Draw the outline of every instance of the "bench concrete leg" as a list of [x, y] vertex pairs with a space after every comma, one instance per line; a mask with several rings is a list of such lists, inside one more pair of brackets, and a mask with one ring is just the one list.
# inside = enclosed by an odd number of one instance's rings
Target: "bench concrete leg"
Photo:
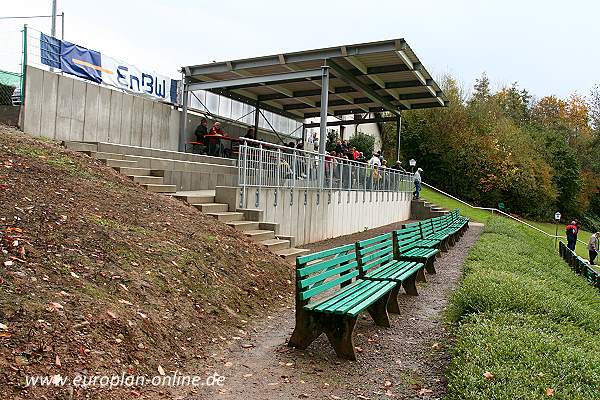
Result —
[[390, 293], [390, 297], [387, 304], [387, 309], [389, 313], [398, 314], [400, 314], [400, 310], [398, 301], [398, 297], [400, 293], [400, 289], [401, 285], [399, 282]]
[[424, 270], [424, 268], [420, 268], [416, 273], [416, 281], [425, 283], [427, 282]]
[[353, 331], [356, 324], [357, 317], [344, 317], [329, 315], [323, 320], [327, 326], [325, 328], [325, 332], [338, 357], [350, 360], [356, 360], [355, 348], [352, 337]]
[[296, 325], [288, 344], [288, 346], [297, 348], [303, 350], [307, 348], [310, 344], [324, 332], [322, 325], [319, 320], [319, 317], [309, 312], [297, 310], [296, 321]]
[[402, 282], [402, 286], [403, 286], [405, 291], [407, 294], [417, 296], [418, 294], [417, 288], [416, 285], [416, 275], [414, 275]]
[[425, 261], [425, 268], [428, 274], [436, 274], [435, 265], [434, 267], [435, 258], [437, 257], [431, 257]]
[[388, 292], [387, 294], [378, 300], [373, 304], [366, 309], [377, 326], [390, 327], [390, 323], [387, 309], [388, 303], [392, 292]]

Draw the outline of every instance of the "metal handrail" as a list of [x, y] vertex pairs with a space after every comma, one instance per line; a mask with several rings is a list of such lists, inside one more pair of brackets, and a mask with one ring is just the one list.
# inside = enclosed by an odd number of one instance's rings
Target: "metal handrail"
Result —
[[[423, 185], [428, 187], [469, 207], [473, 209], [477, 209], [487, 211], [496, 212], [514, 220], [545, 235], [552, 238], [559, 239], [563, 239], [567, 236], [562, 236], [552, 235], [524, 221], [496, 208], [474, 206], [458, 198], [435, 187], [424, 182], [422, 182]], [[585, 242], [578, 239], [578, 243], [586, 244]]]

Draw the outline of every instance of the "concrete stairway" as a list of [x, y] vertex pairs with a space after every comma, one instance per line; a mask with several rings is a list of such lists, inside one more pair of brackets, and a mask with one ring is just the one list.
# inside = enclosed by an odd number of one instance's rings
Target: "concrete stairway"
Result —
[[241, 231], [250, 239], [265, 247], [267, 249], [283, 258], [287, 261], [294, 262], [297, 256], [309, 252], [308, 250], [296, 248], [294, 246], [294, 237], [282, 235], [278, 234], [279, 224], [260, 222], [260, 214], [259, 210], [243, 210], [229, 211], [229, 204], [219, 203], [215, 203], [215, 191], [204, 190], [202, 191], [184, 191], [175, 193], [174, 197], [187, 202], [201, 211], [230, 226]]
[[422, 220], [431, 218], [446, 214], [450, 211], [440, 207], [423, 199], [416, 200], [412, 200], [411, 205], [411, 220]]
[[[294, 237], [278, 234], [279, 225], [260, 221], [262, 217], [259, 210], [242, 210], [230, 211], [228, 204], [215, 203], [215, 185], [219, 183], [213, 176], [228, 169], [234, 169], [237, 173], [237, 168], [232, 165], [232, 160], [222, 159], [215, 161], [214, 157], [193, 155], [182, 153], [140, 148], [136, 147], [101, 143], [65, 142], [64, 146], [72, 150], [85, 153], [120, 172], [150, 191], [171, 195], [186, 202], [218, 220], [243, 232], [249, 238], [276, 254], [289, 261], [295, 261], [295, 257], [309, 250], [294, 248]], [[180, 172], [172, 168], [179, 168], [190, 169], [184, 173], [195, 175], [209, 175], [209, 189], [186, 191], [178, 191], [178, 184], [165, 184], [165, 176], [169, 175], [168, 182], [174, 181], [175, 174]], [[203, 161], [218, 162], [216, 164]], [[188, 161], [189, 157], [195, 161]]]
[[67, 142], [66, 147], [73, 150], [85, 153], [109, 166], [125, 175], [151, 192], [170, 194], [175, 193], [177, 189], [175, 185], [165, 184], [163, 176], [165, 171], [159, 170], [152, 170], [148, 168], [142, 168], [137, 160], [128, 158], [128, 156], [122, 154], [101, 152], [97, 151], [97, 145], [77, 142]]

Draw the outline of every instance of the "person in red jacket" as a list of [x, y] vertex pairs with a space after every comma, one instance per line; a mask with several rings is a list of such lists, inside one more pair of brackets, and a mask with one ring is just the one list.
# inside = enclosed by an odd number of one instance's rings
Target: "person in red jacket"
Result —
[[567, 246], [567, 247], [573, 251], [575, 251], [575, 246], [576, 248], [578, 229], [579, 231], [578, 225], [576, 221], [572, 221], [569, 225], [566, 226]]

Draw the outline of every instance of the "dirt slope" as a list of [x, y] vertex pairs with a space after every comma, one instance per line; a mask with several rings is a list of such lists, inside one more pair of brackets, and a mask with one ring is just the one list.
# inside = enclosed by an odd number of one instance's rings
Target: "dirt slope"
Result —
[[265, 310], [287, 304], [293, 291], [291, 267], [272, 254], [254, 245], [233, 229], [219, 223], [177, 200], [150, 193], [93, 159], [23, 135], [12, 128], [0, 125], [0, 325], [0, 399], [50, 398], [171, 398], [176, 395], [164, 388], [74, 390], [51, 388], [24, 388], [25, 375], [38, 374], [70, 376], [77, 374], [115, 374], [158, 375], [160, 370], [192, 373], [195, 366], [206, 365], [207, 349], [232, 341], [244, 344], [248, 324]]

